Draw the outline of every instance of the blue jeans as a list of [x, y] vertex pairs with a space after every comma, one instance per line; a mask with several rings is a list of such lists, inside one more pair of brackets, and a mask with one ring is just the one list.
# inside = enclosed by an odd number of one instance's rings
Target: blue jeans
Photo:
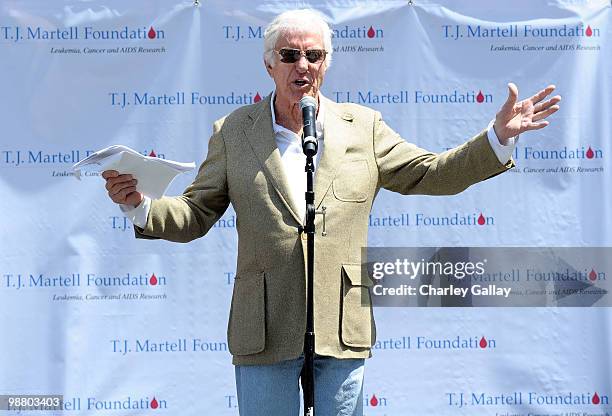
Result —
[[[296, 359], [284, 361], [269, 365], [235, 365], [235, 371], [238, 403], [240, 416], [301, 416], [301, 395], [298, 380], [305, 358], [301, 357]], [[338, 359], [330, 357], [316, 355], [314, 361], [315, 383], [315, 410], [316, 416], [363, 416], [363, 391], [364, 359]]]

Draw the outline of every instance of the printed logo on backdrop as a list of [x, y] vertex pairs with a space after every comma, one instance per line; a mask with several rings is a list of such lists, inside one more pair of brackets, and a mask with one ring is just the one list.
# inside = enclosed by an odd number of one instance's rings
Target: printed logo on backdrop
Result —
[[42, 273], [3, 273], [0, 290], [11, 291], [17, 295], [35, 292], [41, 295], [49, 295], [49, 299], [56, 302], [106, 302], [126, 304], [133, 302], [157, 300], [167, 300], [165, 289], [171, 280], [168, 275], [159, 273], [145, 273], [135, 274], [131, 272], [111, 274], [73, 272], [56, 274]]
[[[531, 391], [487, 392], [480, 391], [462, 392], [445, 392], [443, 400], [447, 406], [458, 409], [463, 408], [482, 408], [502, 410], [505, 405], [514, 414], [524, 406], [532, 412], [536, 410], [540, 412], [550, 411], [559, 414], [559, 409], [566, 409], [565, 415], [586, 415], [588, 410], [599, 412], [609, 410], [609, 399], [608, 394], [603, 394], [601, 390], [597, 391], [568, 391], [546, 392]], [[578, 410], [579, 413], [566, 413]], [[549, 410], [546, 406], [551, 406]]]
[[[133, 226], [130, 220], [126, 217], [122, 215], [108, 215], [107, 225], [110, 230], [114, 231], [125, 232], [130, 232], [133, 230]], [[226, 214], [218, 220], [212, 227], [211, 231], [222, 231], [236, 228], [236, 218], [235, 214]], [[117, 212], [116, 207], [112, 207], [114, 212]]]
[[227, 271], [223, 273], [223, 280], [225, 284], [225, 286], [231, 288], [233, 284], [236, 274], [235, 272], [231, 271]]
[[387, 215], [380, 215], [375, 212], [369, 215], [369, 227], [375, 228], [379, 227], [390, 228], [419, 227], [464, 227], [485, 228], [496, 225], [495, 220], [495, 216], [485, 211], [477, 211], [473, 212], [456, 212], [445, 215], [436, 215], [420, 212], [412, 213], [408, 212], [402, 213], [395, 213]]
[[348, 102], [366, 105], [379, 104], [406, 104], [425, 105], [448, 104], [489, 104], [493, 102], [493, 95], [481, 89], [475, 90], [466, 90], [454, 89], [446, 91], [437, 91], [426, 89], [418, 89], [413, 91], [405, 90], [384, 91], [366, 90], [358, 90], [332, 91], [331, 98], [339, 103], [344, 103]]
[[265, 28], [260, 25], [222, 25], [221, 27], [222, 39], [238, 42], [242, 41], [257, 40], [263, 40], [263, 35]]
[[[74, 176], [71, 166], [91, 155], [96, 151], [89, 149], [56, 149], [52, 150], [30, 149], [2, 149], [0, 152], [0, 169], [7, 168], [14, 168], [18, 169], [29, 168], [39, 168], [42, 174], [60, 178]], [[145, 149], [140, 152], [146, 156], [157, 157], [165, 160], [165, 154], [154, 149]], [[82, 177], [95, 177], [100, 176], [100, 172], [94, 171], [84, 171]]]
[[224, 407], [228, 409], [238, 409], [238, 402], [237, 398], [235, 394], [228, 394], [224, 395]]
[[416, 335], [418, 336], [405, 335], [400, 337], [392, 337], [377, 340], [373, 347], [374, 350], [403, 352], [408, 350], [415, 351], [426, 351], [430, 352], [451, 350], [456, 351], [461, 351], [468, 350], [477, 351], [497, 348], [497, 340], [489, 336], [479, 335], [457, 335], [453, 337], [441, 337], [443, 338]]
[[487, 45], [490, 52], [501, 53], [534, 52], [538, 53], [553, 52], [573, 52], [577, 53], [597, 51], [601, 50], [600, 40], [602, 36], [602, 29], [586, 22], [582, 22], [573, 25], [565, 24], [559, 25], [511, 24], [505, 25], [455, 24], [441, 25], [440, 32], [442, 39], [451, 42], [492, 41]]
[[177, 91], [112, 91], [107, 93], [108, 100], [107, 103], [112, 107], [119, 109], [126, 109], [137, 107], [157, 107], [162, 106], [169, 107], [192, 106], [215, 106], [220, 105], [235, 106], [239, 106], [256, 103], [262, 100], [263, 96], [259, 91], [228, 91], [220, 93], [216, 92], [192, 91], [186, 91], [181, 90]]
[[[332, 44], [334, 53], [361, 53], [384, 52], [383, 40], [385, 35], [382, 25], [373, 23], [368, 25], [344, 25], [332, 26]], [[221, 35], [224, 40], [237, 42], [246, 41], [256, 41], [262, 43], [265, 26], [255, 25], [221, 25]]]
[[82, 397], [78, 396], [69, 397], [65, 395], [60, 410], [71, 411], [116, 411], [123, 414], [125, 410], [139, 410], [141, 415], [143, 411], [154, 411], [160, 409], [168, 409], [170, 408], [167, 400], [155, 395], [151, 397], [147, 396], [137, 396], [129, 395], [104, 398], [97, 396]]
[[380, 23], [376, 24], [364, 25], [342, 25], [332, 27], [332, 41], [334, 53], [350, 53], [354, 54], [371, 53], [379, 53], [384, 52], [384, 39], [385, 33], [384, 29]]
[[509, 172], [543, 175], [574, 175], [578, 174], [603, 176], [606, 156], [602, 148], [593, 141], [589, 143], [583, 139], [580, 144], [571, 146], [561, 143], [555, 145], [549, 139], [528, 145], [517, 144], [513, 156], [518, 165]]
[[[380, 393], [372, 392], [363, 392], [363, 407], [368, 409], [368, 411], [374, 411], [380, 408], [386, 408], [389, 404], [389, 397]], [[237, 397], [233, 394], [226, 394], [224, 397], [225, 407], [229, 409], [238, 409], [238, 404]], [[379, 414], [378, 412], [371, 414]]]
[[200, 338], [177, 337], [172, 339], [160, 339], [142, 338], [128, 339], [124, 338], [110, 339], [108, 345], [111, 353], [123, 356], [128, 355], [145, 355], [149, 354], [158, 355], [174, 354], [195, 353], [222, 353], [229, 354], [227, 342], [219, 340], [211, 340]]
[[372, 392], [363, 392], [363, 406], [368, 412], [372, 411], [371, 415], [372, 414], [380, 414], [377, 412], [372, 412], [380, 408], [386, 408], [389, 404], [389, 397], [378, 392], [370, 391]]
[[220, 218], [213, 226], [212, 229], [214, 230], [218, 230], [235, 229], [236, 227], [236, 215], [234, 214], [226, 214]]
[[151, 25], [147, 26], [121, 26], [117, 27], [91, 26], [74, 26], [55, 28], [36, 26], [2, 26], [0, 28], [0, 43], [11, 43], [15, 44], [45, 42], [50, 45], [49, 52], [53, 54], [66, 55], [111, 55], [134, 54], [157, 54], [167, 52], [166, 47], [162, 43], [166, 38], [166, 31]]

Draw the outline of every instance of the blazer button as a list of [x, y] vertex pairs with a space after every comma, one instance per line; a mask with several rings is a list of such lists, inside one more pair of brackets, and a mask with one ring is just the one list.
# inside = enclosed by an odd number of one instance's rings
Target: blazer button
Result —
[[302, 234], [301, 232], [301, 236], [302, 240], [306, 241], [307, 239], [307, 233], [303, 232]]

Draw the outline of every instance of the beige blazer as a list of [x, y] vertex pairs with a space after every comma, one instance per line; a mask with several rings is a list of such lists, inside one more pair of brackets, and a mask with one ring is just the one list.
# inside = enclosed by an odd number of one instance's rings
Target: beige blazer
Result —
[[[258, 103], [242, 107], [215, 123], [207, 155], [195, 180], [181, 196], [152, 201], [146, 227], [136, 231], [138, 238], [161, 238], [172, 241], [185, 242], [204, 236], [231, 203], [237, 215], [238, 257], [227, 335], [229, 348], [235, 364], [265, 364], [298, 357], [302, 353], [305, 329], [305, 242], [297, 232], [301, 221], [292, 200], [272, 128], [269, 96]], [[367, 277], [362, 280], [360, 269], [360, 249], [367, 244], [368, 218], [375, 197], [381, 187], [404, 194], [446, 195], [460, 192], [469, 186], [511, 168], [513, 163], [501, 165], [489, 144], [485, 130], [458, 148], [439, 154], [431, 153], [405, 141], [382, 121], [380, 113], [356, 104], [339, 104], [321, 97], [325, 106], [324, 134], [325, 146], [315, 177], [315, 204], [318, 210], [326, 206], [326, 236], [321, 236], [322, 218], [318, 215], [315, 251], [315, 313], [316, 353], [340, 358], [368, 358], [376, 337], [371, 305], [367, 305], [372, 283]], [[362, 306], [362, 296], [367, 306]]]

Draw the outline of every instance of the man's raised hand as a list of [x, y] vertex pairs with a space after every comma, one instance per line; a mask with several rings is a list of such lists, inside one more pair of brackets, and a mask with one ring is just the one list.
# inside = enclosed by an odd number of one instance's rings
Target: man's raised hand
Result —
[[545, 127], [550, 123], [544, 119], [559, 110], [558, 104], [561, 100], [561, 96], [557, 95], [547, 100], [541, 101], [554, 91], [555, 85], [550, 85], [529, 98], [517, 102], [518, 96], [518, 87], [513, 83], [508, 83], [509, 96], [496, 115], [494, 126], [495, 132], [502, 145], [506, 145], [509, 138], [516, 136], [526, 131], [540, 129]]

